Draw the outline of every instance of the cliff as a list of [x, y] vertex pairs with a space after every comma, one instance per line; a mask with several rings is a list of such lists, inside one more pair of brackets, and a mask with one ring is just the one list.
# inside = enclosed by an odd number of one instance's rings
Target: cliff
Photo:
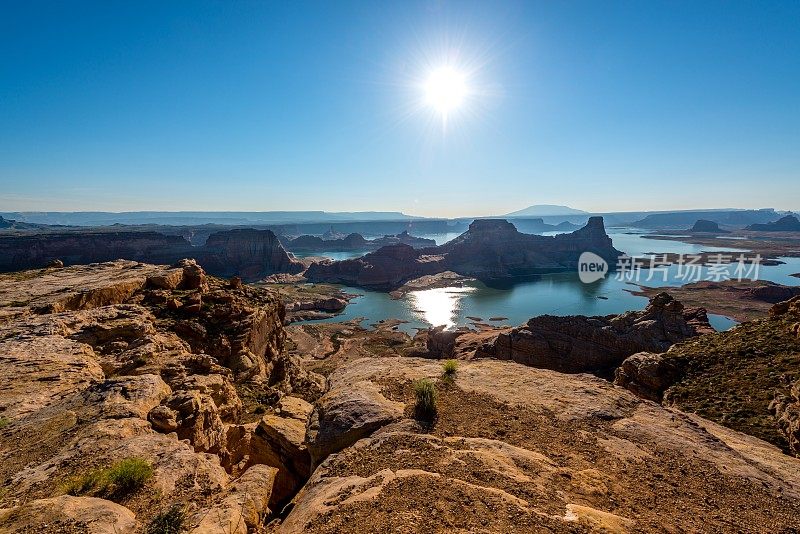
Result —
[[800, 297], [773, 305], [767, 318], [742, 323], [733, 329], [675, 345], [665, 352], [655, 351], [633, 355], [617, 370], [615, 382], [643, 396], [706, 418], [772, 443], [800, 457], [800, 354], [797, 349], [800, 342]]
[[197, 255], [198, 261], [211, 273], [222, 276], [238, 275], [247, 280], [257, 279], [273, 273], [297, 273], [303, 270], [302, 264], [289, 256], [271, 230], [236, 229], [211, 234]]
[[69, 265], [103, 262], [121, 259], [153, 263], [173, 263], [184, 257], [195, 257], [211, 274], [223, 276], [238, 275], [246, 279], [254, 279], [281, 272], [296, 273], [302, 270], [302, 264], [292, 259], [269, 230], [230, 230], [212, 233], [203, 247], [194, 247], [183, 237], [152, 232], [110, 232], [106, 231], [34, 234], [14, 236], [0, 234], [0, 272], [6, 272], [43, 267], [53, 260], [58, 259]]
[[308, 280], [357, 286], [371, 289], [387, 291], [395, 289], [412, 279], [429, 274], [434, 274], [446, 270], [441, 267], [441, 257], [426, 255], [408, 245], [398, 244], [383, 247], [360, 258], [348, 260], [319, 262], [311, 264], [304, 274]]
[[392, 290], [409, 280], [425, 275], [435, 274], [449, 270], [464, 276], [474, 277], [487, 282], [517, 279], [544, 273], [576, 271], [580, 253], [591, 251], [606, 259], [612, 267], [621, 253], [613, 248], [612, 242], [606, 233], [601, 217], [591, 217], [586, 226], [574, 232], [550, 237], [519, 233], [511, 222], [499, 219], [479, 219], [472, 222], [466, 232], [446, 244], [415, 250], [408, 246], [385, 247], [358, 259], [311, 264], [305, 275], [309, 280], [330, 282]]
[[[270, 427], [258, 413], [285, 405], [287, 414], [300, 411], [323, 392], [324, 378], [305, 371], [297, 360], [285, 354], [284, 308], [279, 297], [270, 291], [226, 282], [209, 276], [193, 261], [185, 260], [172, 267], [124, 261], [0, 275], [0, 320], [3, 330], [0, 351], [0, 479], [6, 481], [0, 497], [0, 529], [4, 532], [151, 532], [176, 503], [185, 503], [183, 527], [199, 528], [194, 532], [246, 532], [259, 526], [260, 518], [276, 508], [308, 473], [301, 468], [303, 451], [298, 451], [294, 462], [285, 456], [280, 445], [262, 436], [285, 422], [283, 418]], [[232, 527], [213, 529], [209, 520]]]
[[795, 215], [788, 215], [781, 218], [776, 221], [763, 224], [752, 224], [746, 227], [745, 230], [755, 231], [774, 232], [788, 231], [795, 232], [800, 231], [800, 221]]
[[358, 251], [362, 251], [376, 249], [386, 245], [406, 244], [416, 248], [422, 248], [436, 245], [434, 240], [412, 236], [405, 231], [395, 235], [387, 235], [380, 238], [368, 240], [358, 233], [352, 233], [344, 237], [329, 239], [307, 235], [303, 235], [293, 239], [284, 239], [283, 242], [288, 250], [301, 252]]
[[490, 357], [500, 359], [508, 359], [530, 366], [572, 373], [589, 372], [607, 374], [622, 363], [625, 358], [635, 353], [645, 351], [665, 351], [674, 344], [700, 334], [714, 332], [708, 322], [705, 311], [701, 309], [684, 309], [683, 305], [664, 292], [652, 298], [647, 307], [641, 311], [630, 311], [619, 315], [603, 317], [569, 316], [555, 316], [545, 315], [532, 318], [525, 325], [500, 334], [494, 339], [480, 346], [475, 352], [475, 357]]

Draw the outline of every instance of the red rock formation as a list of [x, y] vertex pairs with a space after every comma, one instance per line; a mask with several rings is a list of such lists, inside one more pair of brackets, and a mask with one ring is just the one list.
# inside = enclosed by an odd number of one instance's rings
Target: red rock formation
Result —
[[306, 271], [305, 276], [310, 280], [345, 284], [386, 291], [399, 287], [407, 281], [425, 275], [443, 271], [440, 264], [441, 258], [424, 255], [407, 244], [384, 246], [376, 251], [356, 259], [334, 262], [313, 263]]
[[473, 221], [467, 232], [444, 245], [415, 250], [407, 246], [386, 247], [358, 259], [314, 264], [307, 270], [306, 277], [311, 280], [342, 283], [370, 288], [392, 290], [397, 288], [407, 281], [424, 275], [435, 274], [448, 270], [488, 282], [507, 280], [550, 272], [576, 271], [580, 254], [589, 250], [604, 258], [612, 268], [621, 253], [613, 248], [611, 240], [606, 234], [601, 217], [591, 217], [586, 226], [572, 233], [553, 236], [542, 236], [520, 233], [510, 222], [499, 219], [481, 219]]
[[275, 273], [297, 273], [303, 270], [302, 264], [289, 256], [273, 232], [269, 230], [238, 229], [213, 233], [197, 256], [200, 263], [210, 272], [219, 276], [230, 276], [237, 275], [245, 279], [256, 279]]
[[276, 273], [297, 273], [303, 270], [303, 265], [288, 254], [271, 231], [246, 229], [217, 232], [211, 235], [204, 247], [193, 247], [184, 237], [163, 235], [155, 232], [84, 232], [56, 233], [16, 236], [0, 236], [0, 272], [46, 267], [53, 259], [59, 259], [66, 265], [94, 263], [124, 259], [148, 263], [171, 264], [182, 258], [194, 257], [205, 270], [214, 275], [227, 277], [236, 275], [249, 280], [258, 279]]
[[610, 370], [620, 365], [625, 358], [637, 352], [664, 352], [674, 343], [712, 330], [703, 310], [684, 310], [683, 305], [664, 292], [653, 298], [643, 311], [630, 311], [619, 315], [587, 317], [583, 316], [555, 316], [545, 315], [532, 318], [526, 325], [498, 335], [496, 339], [482, 346], [476, 351], [475, 356], [508, 359], [530, 366], [572, 373]]

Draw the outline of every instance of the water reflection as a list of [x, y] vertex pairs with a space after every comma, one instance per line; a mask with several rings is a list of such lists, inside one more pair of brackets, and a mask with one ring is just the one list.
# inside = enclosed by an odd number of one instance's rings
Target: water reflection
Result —
[[[606, 315], [641, 309], [647, 304], [648, 298], [633, 295], [630, 291], [638, 289], [637, 284], [618, 279], [614, 274], [591, 284], [581, 284], [576, 273], [549, 274], [514, 284], [487, 286], [480, 282], [467, 283], [464, 287], [439, 288], [412, 292], [400, 299], [392, 299], [388, 294], [354, 288], [343, 288], [348, 292], [362, 295], [350, 302], [343, 313], [324, 322], [364, 318], [369, 325], [382, 319], [395, 318], [407, 321], [398, 327], [412, 335], [417, 329], [439, 324], [449, 328], [469, 324], [471, 315], [486, 320], [492, 317], [506, 317], [502, 324], [518, 325], [535, 316], [543, 314], [564, 315]], [[632, 255], [641, 255], [657, 246], [661, 252], [694, 253], [711, 248], [677, 242], [646, 240], [640, 235], [620, 233], [612, 233], [615, 247]], [[800, 258], [780, 258], [787, 263], [776, 266], [760, 266], [758, 279], [794, 286], [800, 284], [800, 279], [790, 275], [800, 272]], [[673, 265], [667, 269], [665, 282], [662, 274], [643, 272], [639, 282], [648, 286], [679, 286], [691, 281], [678, 276], [677, 266]], [[712, 325], [719, 329], [728, 329], [734, 322], [721, 316], [710, 316]], [[710, 274], [705, 266], [700, 273], [702, 280]], [[435, 236], [441, 239], [450, 236]]]
[[419, 314], [421, 320], [433, 326], [444, 326], [449, 329], [455, 327], [457, 323], [463, 297], [467, 294], [476, 291], [475, 287], [466, 287], [459, 287], [437, 288], [410, 292], [407, 297], [414, 313]]

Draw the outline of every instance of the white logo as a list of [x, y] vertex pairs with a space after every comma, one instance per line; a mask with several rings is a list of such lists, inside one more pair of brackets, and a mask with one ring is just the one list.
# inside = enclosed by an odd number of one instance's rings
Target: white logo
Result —
[[579, 279], [584, 283], [592, 283], [605, 277], [608, 271], [608, 264], [603, 258], [596, 254], [588, 251], [581, 254], [578, 261], [578, 269]]

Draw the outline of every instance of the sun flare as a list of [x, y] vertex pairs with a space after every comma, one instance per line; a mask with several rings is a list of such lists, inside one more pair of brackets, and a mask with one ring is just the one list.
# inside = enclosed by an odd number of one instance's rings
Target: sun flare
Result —
[[467, 80], [465, 75], [452, 67], [441, 67], [431, 72], [425, 84], [425, 99], [427, 104], [443, 116], [446, 116], [463, 104], [468, 92]]

